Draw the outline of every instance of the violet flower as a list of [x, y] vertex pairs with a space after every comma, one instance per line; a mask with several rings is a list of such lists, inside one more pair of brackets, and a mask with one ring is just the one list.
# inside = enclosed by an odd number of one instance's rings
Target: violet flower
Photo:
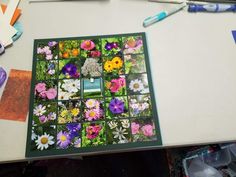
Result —
[[109, 110], [114, 114], [119, 114], [124, 113], [124, 101], [120, 100], [116, 98], [112, 99], [109, 105]]

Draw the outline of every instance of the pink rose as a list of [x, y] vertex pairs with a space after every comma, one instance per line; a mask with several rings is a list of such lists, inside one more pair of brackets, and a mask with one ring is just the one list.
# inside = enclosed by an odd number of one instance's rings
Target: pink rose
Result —
[[148, 124], [146, 125], [141, 128], [144, 135], [147, 136], [153, 136], [153, 126]]
[[95, 46], [94, 42], [90, 40], [86, 40], [82, 42], [80, 47], [85, 50], [89, 51], [93, 49]]
[[35, 90], [40, 93], [41, 93], [41, 92], [46, 90], [46, 84], [44, 83], [38, 83], [37, 85], [36, 83]]
[[117, 79], [112, 79], [111, 82], [110, 91], [113, 93], [118, 92], [121, 86], [119, 80]]
[[43, 91], [39, 94], [39, 98], [40, 97], [44, 99], [47, 97], [46, 92], [48, 91]]
[[95, 51], [91, 51], [90, 55], [92, 56], [90, 57], [100, 57], [101, 56], [101, 52], [97, 50]]
[[121, 77], [121, 78], [118, 79], [121, 86], [122, 87], [126, 86], [125, 85], [125, 79]]
[[50, 100], [55, 98], [57, 96], [57, 92], [56, 89], [52, 88], [50, 88], [50, 89], [46, 91], [46, 95], [49, 100], [50, 98]]
[[134, 122], [131, 123], [131, 127], [132, 133], [133, 135], [138, 133], [139, 131], [140, 125]]

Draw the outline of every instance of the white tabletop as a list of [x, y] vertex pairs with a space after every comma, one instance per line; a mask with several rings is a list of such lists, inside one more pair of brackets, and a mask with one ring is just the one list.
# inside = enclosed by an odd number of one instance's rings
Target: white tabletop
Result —
[[[201, 13], [191, 14], [184, 10], [166, 19], [147, 28], [142, 28], [142, 23], [145, 18], [173, 5], [160, 4], [141, 0], [77, 1], [42, 3], [29, 3], [25, 0], [20, 3], [23, 13], [19, 20], [23, 25], [24, 29], [24, 33], [21, 38], [0, 57], [0, 64], [8, 71], [12, 68], [16, 69], [31, 70], [32, 65], [33, 45], [33, 39], [38, 38], [49, 38], [66, 37], [123, 33], [142, 32], [146, 32], [148, 43], [153, 82], [156, 98], [163, 143], [163, 147], [218, 142], [236, 140], [236, 45], [234, 42], [231, 31], [236, 29], [235, 14], [231, 13], [212, 14], [208, 13]], [[27, 127], [27, 120], [25, 123], [12, 121], [0, 120], [0, 162], [24, 159], [26, 145]], [[3, 89], [1, 87], [0, 95]]]

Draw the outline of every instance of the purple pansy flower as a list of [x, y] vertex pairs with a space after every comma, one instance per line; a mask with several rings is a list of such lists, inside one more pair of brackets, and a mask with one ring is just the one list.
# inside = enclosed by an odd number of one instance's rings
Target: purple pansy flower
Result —
[[57, 144], [60, 148], [64, 149], [68, 147], [71, 142], [71, 139], [68, 133], [66, 132], [64, 132], [60, 131], [57, 135]]
[[79, 131], [81, 128], [81, 124], [76, 124], [70, 123], [72, 124], [67, 124], [67, 126], [66, 126], [69, 131], [69, 135], [72, 140], [73, 138], [79, 136]]
[[62, 68], [62, 72], [64, 75], [68, 75], [72, 77], [79, 77], [79, 73], [77, 73], [77, 66], [73, 64], [69, 63], [68, 63]]
[[124, 101], [120, 100], [116, 98], [112, 99], [109, 105], [109, 110], [114, 114], [120, 114], [124, 112]]

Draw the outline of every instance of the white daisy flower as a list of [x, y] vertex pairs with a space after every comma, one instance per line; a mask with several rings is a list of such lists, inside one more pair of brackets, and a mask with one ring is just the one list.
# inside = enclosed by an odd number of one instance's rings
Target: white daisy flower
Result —
[[48, 116], [48, 119], [51, 120], [55, 120], [56, 118], [56, 113], [54, 112], [50, 112]]
[[112, 129], [113, 129], [117, 127], [117, 122], [113, 121], [109, 122], [108, 123], [108, 124], [111, 130]]
[[75, 80], [69, 79], [71, 80], [64, 80], [64, 83], [62, 84], [62, 88], [70, 93], [75, 93], [79, 91], [80, 87], [80, 80]]
[[72, 94], [67, 92], [59, 91], [58, 96], [58, 100], [69, 100], [72, 95]]
[[46, 111], [46, 107], [41, 104], [35, 107], [33, 112], [34, 114], [34, 115], [38, 116], [42, 116]]
[[122, 127], [119, 127], [119, 130], [116, 126], [116, 131], [114, 131], [111, 133], [115, 136], [112, 137], [116, 139], [117, 137], [119, 140], [123, 140], [126, 139], [124, 135], [129, 133], [125, 131], [127, 130], [126, 129], [122, 129]]
[[38, 136], [37, 140], [35, 140], [35, 142], [38, 150], [39, 148], [41, 151], [48, 148], [50, 144], [51, 145], [55, 144], [54, 143], [53, 138], [54, 137], [49, 135], [49, 134], [44, 133], [44, 135]]
[[125, 119], [121, 120], [122, 127], [125, 128], [129, 128], [130, 126], [129, 120], [128, 119]]
[[129, 85], [130, 90], [132, 90], [134, 92], [139, 92], [144, 89], [144, 86], [141, 80], [137, 79], [133, 80], [132, 79]]

